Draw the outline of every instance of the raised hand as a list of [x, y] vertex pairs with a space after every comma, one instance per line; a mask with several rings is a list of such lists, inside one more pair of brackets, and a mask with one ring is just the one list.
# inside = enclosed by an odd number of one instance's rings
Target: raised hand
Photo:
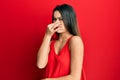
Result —
[[56, 23], [52, 23], [47, 26], [46, 34], [50, 36], [51, 37], [56, 31], [60, 29], [59, 24], [60, 26], [60, 22], [54, 22]]

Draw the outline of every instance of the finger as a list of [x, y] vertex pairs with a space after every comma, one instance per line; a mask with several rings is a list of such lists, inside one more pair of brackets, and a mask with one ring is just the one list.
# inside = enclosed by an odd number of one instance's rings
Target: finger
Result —
[[48, 27], [50, 29], [54, 26], [53, 22], [52, 24], [49, 24]]
[[56, 32], [61, 29], [60, 28], [60, 27], [57, 28], [53, 31]]
[[49, 30], [50, 29], [54, 29], [54, 26], [58, 24], [60, 24], [60, 22], [54, 22], [56, 23], [52, 23], [48, 25]]
[[55, 30], [60, 24], [61, 23], [55, 23], [53, 27], [51, 29]]

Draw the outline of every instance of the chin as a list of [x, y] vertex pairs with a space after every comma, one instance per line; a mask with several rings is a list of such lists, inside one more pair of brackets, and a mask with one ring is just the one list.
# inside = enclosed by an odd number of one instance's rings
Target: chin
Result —
[[57, 33], [63, 33], [63, 31], [57, 31]]

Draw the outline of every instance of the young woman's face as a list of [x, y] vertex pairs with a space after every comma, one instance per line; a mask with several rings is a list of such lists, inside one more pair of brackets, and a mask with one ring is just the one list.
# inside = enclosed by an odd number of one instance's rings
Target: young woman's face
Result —
[[61, 28], [56, 32], [58, 33], [62, 33], [67, 31], [67, 30], [64, 24], [63, 19], [59, 11], [55, 11], [54, 14], [53, 23], [58, 22], [61, 24], [57, 27]]

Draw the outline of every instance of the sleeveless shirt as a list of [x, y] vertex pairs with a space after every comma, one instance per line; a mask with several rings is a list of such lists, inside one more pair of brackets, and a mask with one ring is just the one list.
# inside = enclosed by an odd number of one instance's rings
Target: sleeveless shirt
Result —
[[[63, 47], [60, 51], [59, 54], [56, 54], [55, 49], [54, 43], [55, 45], [55, 40], [52, 41], [50, 45], [50, 50], [48, 58], [48, 62], [45, 69], [45, 77], [48, 78], [55, 78], [68, 75], [70, 74], [70, 63], [71, 57], [69, 47], [69, 42], [71, 38], [71, 36], [67, 41]], [[86, 80], [86, 79], [83, 68], [82, 67], [82, 72], [81, 79], [79, 80]]]

